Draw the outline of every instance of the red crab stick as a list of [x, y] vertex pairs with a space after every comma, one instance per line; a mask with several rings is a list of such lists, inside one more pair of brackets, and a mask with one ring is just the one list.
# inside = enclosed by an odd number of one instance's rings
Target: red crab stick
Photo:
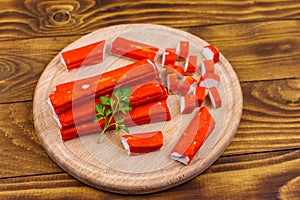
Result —
[[124, 147], [128, 154], [129, 155], [137, 155], [151, 152], [156, 151], [161, 149], [163, 145], [163, 135], [161, 131], [155, 131], [153, 132], [149, 132], [125, 135], [121, 137], [121, 141]]
[[182, 67], [175, 65], [173, 65], [169, 64], [165, 66], [166, 68], [165, 73], [166, 75], [174, 73], [176, 74], [179, 79], [180, 77], [180, 79], [184, 77], [184, 69]]
[[107, 72], [100, 75], [66, 83], [57, 86], [54, 92], [49, 96], [50, 104], [57, 115], [58, 114], [72, 108], [72, 104], [77, 104], [81, 102], [94, 99], [96, 97], [102, 96], [111, 93], [117, 85], [121, 85], [123, 84], [128, 85], [136, 83], [143, 81], [156, 79], [159, 75], [156, 67], [150, 60], [144, 60]]
[[207, 59], [211, 59], [212, 60], [216, 63], [219, 62], [219, 51], [215, 46], [209, 45], [204, 47], [202, 52]]
[[197, 63], [197, 56], [191, 55], [189, 56], [188, 56], [187, 60], [186, 60], [184, 69], [185, 75], [194, 75], [196, 73]]
[[149, 59], [153, 62], [159, 49], [156, 47], [145, 44], [138, 42], [126, 39], [121, 37], [118, 37], [113, 41], [111, 49], [111, 53], [117, 55], [135, 60], [138, 60]]
[[170, 157], [175, 160], [180, 162], [186, 165], [189, 164], [204, 142], [205, 140], [215, 127], [215, 122], [206, 107], [201, 107], [198, 112], [191, 121], [172, 151]]
[[177, 46], [176, 48], [177, 60], [186, 60], [189, 54], [189, 41], [180, 41]]
[[104, 58], [105, 48], [105, 40], [103, 40], [98, 42], [78, 48], [63, 52], [60, 55], [60, 59], [62, 63], [66, 68], [69, 71], [73, 69], [78, 68], [82, 66], [86, 66], [95, 64], [100, 63], [102, 62]]
[[[150, 103], [136, 107], [131, 110], [129, 114], [123, 115], [125, 114], [117, 114], [116, 117], [124, 117], [124, 124], [130, 127], [133, 126], [152, 123], [156, 122], [167, 121], [171, 119], [170, 111], [165, 99], [160, 101]], [[105, 124], [105, 120], [102, 120], [97, 123], [92, 120], [91, 122], [83, 123], [77, 126], [67, 127], [62, 127], [60, 131], [61, 133], [61, 137], [63, 141], [69, 140], [80, 136], [101, 131]], [[111, 125], [110, 130], [115, 129]]]
[[218, 89], [215, 87], [211, 87], [213, 88], [209, 88], [208, 91], [209, 97], [214, 108], [220, 108], [222, 106], [222, 102]]
[[193, 112], [193, 111], [196, 107], [196, 96], [192, 94], [191, 95], [183, 96], [180, 97], [180, 110], [181, 114], [189, 114]]
[[201, 76], [202, 76], [207, 73], [215, 73], [214, 66], [214, 61], [212, 60], [203, 60], [200, 66], [201, 72]]
[[178, 93], [182, 95], [187, 95], [193, 93], [194, 90], [196, 85], [197, 85], [197, 80], [195, 79], [191, 76], [186, 76], [185, 75], [184, 80], [182, 84], [178, 89]]
[[167, 86], [169, 94], [173, 94], [176, 93], [178, 88], [179, 82], [177, 75], [174, 73], [170, 74], [168, 74], [167, 77]]
[[169, 64], [174, 65], [176, 61], [176, 49], [174, 48], [166, 48], [164, 52], [163, 51], [162, 60], [162, 64], [163, 68], [164, 66]]
[[[130, 106], [136, 106], [149, 103], [150, 102], [166, 99], [168, 96], [164, 86], [162, 85], [161, 80], [152, 80], [154, 81], [131, 87], [132, 94], [130, 97]], [[73, 126], [75, 123], [78, 124], [89, 120], [93, 120], [95, 117], [95, 103], [100, 105], [100, 99], [96, 98], [94, 101], [90, 101], [79, 105], [58, 115], [59, 125], [65, 127], [69, 126]]]

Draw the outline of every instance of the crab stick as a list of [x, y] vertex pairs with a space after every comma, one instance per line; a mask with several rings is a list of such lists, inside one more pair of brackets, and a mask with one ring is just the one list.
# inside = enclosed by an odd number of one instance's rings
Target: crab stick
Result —
[[114, 70], [106, 72], [102, 74], [87, 78], [79, 80], [73, 81], [56, 86], [53, 93], [49, 97], [50, 106], [52, 107], [56, 114], [58, 114], [64, 111], [71, 109], [72, 105], [79, 104], [85, 101], [95, 99], [95, 97], [103, 96], [112, 92], [116, 86], [129, 85], [142, 82], [141, 81], [151, 80], [159, 78], [159, 74], [155, 65], [151, 61], [147, 60], [142, 60]]
[[165, 72], [166, 76], [168, 74], [174, 73], [176, 74], [179, 79], [180, 77], [180, 79], [184, 77], [184, 69], [180, 66], [168, 64], [169, 65], [164, 66], [166, 67]]
[[185, 76], [183, 82], [180, 87], [179, 87], [177, 91], [178, 91], [178, 93], [184, 96], [189, 94], [193, 93], [193, 91], [195, 87], [197, 84], [197, 80], [195, 79], [191, 76]]
[[184, 69], [185, 75], [194, 75], [196, 73], [197, 65], [197, 56], [191, 55], [189, 55], [185, 63], [185, 65]]
[[191, 95], [183, 96], [180, 97], [180, 110], [181, 114], [189, 114], [193, 112], [193, 111], [196, 107], [196, 96], [192, 94]]
[[163, 68], [164, 66], [169, 64], [174, 65], [176, 61], [176, 48], [166, 48], [163, 53], [162, 56], [162, 64]]
[[[156, 122], [167, 121], [171, 119], [170, 111], [168, 106], [166, 100], [162, 100], [160, 101], [154, 102], [143, 105], [137, 107], [133, 107], [131, 111], [127, 114], [118, 113], [115, 117], [124, 117], [124, 124], [129, 127], [145, 124], [154, 123]], [[60, 129], [61, 135], [61, 140], [65, 141], [81, 136], [101, 131], [105, 125], [105, 121], [101, 119], [98, 123], [91, 121], [74, 126], [68, 127], [63, 127]], [[116, 128], [110, 125], [109, 130], [113, 130]], [[111, 121], [114, 123], [114, 120]]]
[[177, 143], [174, 148], [171, 152], [170, 157], [175, 160], [187, 165], [189, 164], [204, 142], [209, 135], [213, 130], [215, 126], [215, 122], [213, 118], [209, 112], [206, 107], [201, 107], [198, 112], [193, 118], [185, 130]]
[[212, 60], [216, 63], [219, 62], [219, 51], [216, 47], [212, 45], [209, 45], [204, 47], [202, 52], [205, 57], [210, 60]]
[[189, 54], [189, 41], [180, 41], [177, 46], [176, 48], [177, 60], [186, 60]]
[[154, 61], [155, 58], [159, 49], [157, 47], [151, 46], [147, 44], [126, 39], [121, 37], [117, 37], [113, 42], [112, 44], [111, 51], [109, 51], [113, 54], [128, 58], [130, 59], [137, 60], [150, 59], [148, 60]]
[[177, 75], [174, 73], [172, 74], [168, 74], [167, 77], [167, 86], [169, 94], [171, 94], [176, 93], [178, 88], [179, 82]]
[[196, 105], [197, 107], [201, 107], [205, 99], [207, 89], [206, 91], [206, 87], [204, 87], [196, 86], [193, 94], [196, 96]]
[[103, 62], [105, 50], [105, 40], [103, 40], [98, 42], [84, 46], [74, 49], [67, 51], [65, 51], [59, 54], [60, 56], [61, 63], [66, 67], [67, 71], [71, 71], [73, 69], [78, 68], [82, 66], [86, 66], [95, 64]]
[[[161, 82], [161, 80], [153, 80], [155, 81], [148, 82], [138, 85], [130, 87], [132, 92], [130, 99], [130, 106], [134, 107], [156, 101], [161, 100], [167, 99], [168, 95], [164, 86]], [[79, 105], [74, 105], [73, 108], [63, 112], [58, 115], [58, 120], [59, 118], [58, 124], [60, 127], [62, 126], [66, 127], [75, 125], [74, 124], [78, 124], [82, 123], [86, 121], [93, 120], [95, 117], [95, 104], [100, 104], [100, 98], [96, 98], [95, 100], [86, 102]]]
[[214, 87], [218, 87], [219, 83], [220, 83], [220, 79], [219, 75], [218, 75], [211, 73], [207, 73], [202, 76], [201, 77], [199, 82], [199, 86], [209, 88]]
[[126, 151], [127, 151], [128, 155], [137, 155], [151, 152], [156, 151], [161, 149], [163, 145], [163, 135], [161, 131], [156, 131], [152, 132], [148, 132], [131, 134], [124, 135], [121, 137], [121, 141]]
[[201, 74], [200, 72], [201, 76], [202, 76], [207, 73], [215, 73], [214, 68], [214, 61], [212, 60], [203, 60], [200, 66]]
[[214, 108], [220, 108], [222, 106], [222, 102], [218, 89], [215, 87], [211, 87], [213, 88], [209, 88], [208, 91], [209, 97], [212, 104]]

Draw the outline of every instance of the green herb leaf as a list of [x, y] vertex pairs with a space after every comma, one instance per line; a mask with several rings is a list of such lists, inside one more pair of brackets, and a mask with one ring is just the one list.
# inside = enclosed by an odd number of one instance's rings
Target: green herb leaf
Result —
[[111, 105], [111, 98], [105, 96], [101, 96], [100, 99], [101, 103], [104, 105]]
[[124, 117], [120, 117], [116, 118], [116, 123], [120, 123], [124, 122], [125, 118], [124, 120]]
[[104, 113], [105, 107], [103, 105], [99, 104], [95, 104], [95, 108], [98, 114], [103, 115], [104, 115]]
[[122, 124], [123, 125], [119, 125], [121, 126], [119, 127], [127, 133], [129, 133], [128, 127], [126, 125]]
[[121, 92], [122, 93], [122, 97], [129, 97], [131, 94], [131, 89], [127, 87], [124, 87]]
[[108, 116], [112, 113], [112, 110], [111, 109], [107, 109], [105, 112], [105, 116], [107, 117]]
[[103, 116], [97, 116], [94, 120], [94, 122], [98, 122], [103, 119], [104, 119]]
[[113, 95], [117, 98], [115, 99], [120, 100], [122, 96], [122, 94], [120, 90], [121, 89], [118, 89], [114, 90]]
[[120, 126], [117, 124], [115, 124], [115, 126], [116, 132], [120, 132]]

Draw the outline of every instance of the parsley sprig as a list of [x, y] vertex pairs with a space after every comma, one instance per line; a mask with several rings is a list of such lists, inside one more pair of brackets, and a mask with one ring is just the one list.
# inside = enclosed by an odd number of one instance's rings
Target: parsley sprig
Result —
[[95, 104], [96, 113], [96, 117], [95, 122], [97, 122], [101, 120], [105, 120], [105, 124], [98, 138], [98, 143], [100, 143], [101, 138], [108, 128], [115, 125], [115, 129], [118, 133], [121, 129], [123, 130], [128, 133], [129, 133], [128, 127], [123, 123], [124, 121], [124, 117], [118, 117], [117, 116], [115, 120], [113, 120], [116, 114], [116, 113], [121, 112], [124, 114], [126, 114], [132, 110], [132, 106], [129, 106], [131, 91], [129, 87], [125, 87], [121, 89], [118, 88], [114, 90], [113, 95], [111, 98], [106, 96], [101, 96], [100, 98], [101, 104]]

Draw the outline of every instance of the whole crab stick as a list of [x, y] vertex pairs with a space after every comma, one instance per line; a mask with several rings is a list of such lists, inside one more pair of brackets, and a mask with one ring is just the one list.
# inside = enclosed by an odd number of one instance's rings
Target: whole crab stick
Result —
[[[161, 80], [153, 80], [148, 82], [130, 87], [132, 92], [130, 99], [130, 106], [134, 107], [139, 105], [146, 104], [150, 102], [166, 99], [168, 95], [164, 86], [161, 82]], [[71, 109], [63, 112], [58, 115], [59, 122], [58, 122], [60, 127], [63, 126], [65, 127], [74, 125], [75, 123], [78, 124], [90, 120], [94, 120], [96, 112], [95, 109], [95, 104], [100, 104], [100, 99], [96, 98], [95, 100], [91, 101], [75, 106]]]
[[60, 59], [63, 65], [66, 67], [67, 71], [69, 71], [73, 69], [78, 68], [82, 66], [86, 66], [95, 64], [103, 62], [105, 50], [105, 40], [103, 40], [98, 42], [67, 51], [60, 53]]
[[[168, 106], [166, 100], [162, 100], [160, 101], [154, 102], [143, 105], [137, 107], [133, 107], [131, 111], [127, 115], [120, 113], [115, 116], [118, 117], [124, 117], [124, 124], [130, 127], [139, 125], [152, 123], [156, 122], [167, 121], [171, 119], [170, 111]], [[80, 136], [101, 131], [105, 124], [105, 120], [101, 120], [97, 123], [92, 120], [91, 122], [83, 123], [77, 126], [65, 127], [60, 128], [61, 136], [63, 141], [69, 140]], [[111, 126], [108, 130], [114, 130], [115, 127]]]
[[73, 104], [77, 104], [84, 101], [95, 99], [97, 97], [112, 93], [115, 87], [120, 86], [124, 84], [128, 86], [131, 84], [139, 83], [142, 81], [151, 80], [159, 78], [159, 74], [155, 65], [151, 61], [147, 60], [142, 60], [114, 70], [106, 72], [102, 74], [87, 78], [79, 80], [73, 81], [56, 86], [53, 93], [49, 97], [49, 102], [56, 114], [59, 114], [64, 111], [71, 109]]
[[152, 46], [143, 43], [130, 40], [120, 37], [118, 37], [113, 41], [111, 49], [111, 53], [117, 55], [135, 60], [138, 60], [149, 59], [153, 62], [155, 58], [159, 49], [159, 48]]
[[211, 133], [215, 126], [215, 122], [213, 118], [209, 112], [206, 107], [201, 107], [198, 112], [193, 118], [187, 127], [177, 143], [174, 148], [171, 152], [170, 157], [175, 160], [180, 162], [186, 165], [189, 164], [204, 142], [210, 133]]
[[161, 131], [152, 131], [154, 132], [149, 132], [130, 134], [124, 135], [121, 137], [121, 141], [125, 149], [130, 156], [133, 155], [137, 155], [151, 152], [156, 151], [161, 149], [163, 145], [163, 135]]

